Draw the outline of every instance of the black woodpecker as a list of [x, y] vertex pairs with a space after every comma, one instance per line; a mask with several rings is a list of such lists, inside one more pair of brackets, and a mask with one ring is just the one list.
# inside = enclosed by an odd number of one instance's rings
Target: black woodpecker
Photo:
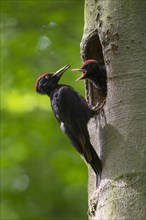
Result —
[[79, 153], [84, 157], [86, 162], [91, 165], [92, 168], [96, 174], [97, 178], [96, 186], [98, 186], [100, 180], [102, 168], [102, 163], [93, 147], [90, 142], [90, 138], [87, 127], [88, 122], [93, 115], [93, 111], [89, 108], [87, 103], [84, 98], [71, 87], [71, 86], [63, 84], [58, 84], [59, 81], [64, 72], [70, 67], [70, 65], [66, 65], [55, 73], [46, 73], [40, 76], [37, 80], [35, 86], [35, 90], [39, 93], [48, 95], [50, 98], [52, 109], [55, 116], [59, 123], [62, 130], [67, 136], [72, 144]]
[[71, 70], [73, 71], [77, 71], [82, 72], [82, 75], [76, 80], [86, 79], [92, 82], [92, 84], [96, 87], [97, 91], [98, 99], [98, 105], [96, 107], [102, 108], [104, 106], [106, 97], [107, 95], [107, 73], [105, 67], [106, 66], [100, 66], [96, 60], [90, 59], [88, 60], [86, 60], [81, 67], [81, 68]]

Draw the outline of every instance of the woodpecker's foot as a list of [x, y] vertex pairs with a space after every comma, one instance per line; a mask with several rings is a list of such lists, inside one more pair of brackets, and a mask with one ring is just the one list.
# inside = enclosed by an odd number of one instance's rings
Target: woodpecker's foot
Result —
[[103, 116], [104, 115], [104, 111], [103, 107], [105, 103], [105, 99], [101, 104], [100, 102], [95, 105], [96, 106], [91, 107], [92, 111], [96, 114], [101, 114]]

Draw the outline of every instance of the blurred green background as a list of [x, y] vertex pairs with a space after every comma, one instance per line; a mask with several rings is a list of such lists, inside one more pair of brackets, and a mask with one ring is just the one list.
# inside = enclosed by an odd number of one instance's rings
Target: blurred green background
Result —
[[[1, 220], [69, 220], [83, 220], [87, 219], [87, 169], [84, 163], [60, 129], [59, 125], [53, 115], [50, 105], [49, 97], [45, 96], [37, 95], [34, 90], [34, 85], [38, 76], [45, 72], [54, 71], [69, 63], [74, 68], [81, 66], [80, 51], [79, 46], [83, 30], [84, 4], [83, 0], [25, 0], [1, 0], [1, 65], [1, 134], [1, 194], [2, 198], [1, 205]], [[71, 85], [84, 96], [84, 89], [83, 82], [76, 83], [75, 79], [79, 76], [68, 70], [60, 81]]]

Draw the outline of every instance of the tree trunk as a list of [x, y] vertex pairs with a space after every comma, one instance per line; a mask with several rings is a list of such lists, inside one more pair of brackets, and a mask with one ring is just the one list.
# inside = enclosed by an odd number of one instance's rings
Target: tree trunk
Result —
[[[85, 0], [85, 21], [84, 32], [81, 44], [81, 55], [83, 60], [90, 59], [95, 59], [101, 64], [105, 64], [107, 71], [108, 78], [107, 82], [108, 92], [104, 109], [106, 118], [99, 116], [92, 120], [89, 126], [91, 138], [91, 141], [101, 158], [103, 163], [102, 179], [99, 187], [96, 191], [95, 175], [91, 169], [89, 171], [89, 220], [117, 220], [121, 219], [130, 220], [142, 220], [146, 219], [145, 211], [146, 209], [145, 183], [146, 183], [145, 144], [145, 91], [146, 87], [145, 78], [145, 47], [146, 31], [145, 27], [146, 15], [146, 0], [135, 1], [131, 0]], [[86, 82], [87, 99], [90, 104], [95, 105], [97, 101], [96, 94], [96, 90], [91, 83]]]

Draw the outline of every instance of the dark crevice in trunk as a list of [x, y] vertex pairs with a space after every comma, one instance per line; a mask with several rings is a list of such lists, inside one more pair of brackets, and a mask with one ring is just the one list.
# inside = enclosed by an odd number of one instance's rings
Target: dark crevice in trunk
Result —
[[[104, 60], [101, 43], [99, 37], [97, 30], [94, 30], [92, 33], [88, 34], [88, 36], [84, 39], [86, 40], [82, 40], [81, 45], [81, 56], [83, 60], [84, 61], [88, 59], [96, 59], [100, 66], [101, 65], [105, 65]], [[89, 105], [93, 106], [97, 104], [97, 90], [93, 85], [92, 83], [87, 80], [86, 80], [85, 84], [86, 88], [86, 97], [89, 104]]]

